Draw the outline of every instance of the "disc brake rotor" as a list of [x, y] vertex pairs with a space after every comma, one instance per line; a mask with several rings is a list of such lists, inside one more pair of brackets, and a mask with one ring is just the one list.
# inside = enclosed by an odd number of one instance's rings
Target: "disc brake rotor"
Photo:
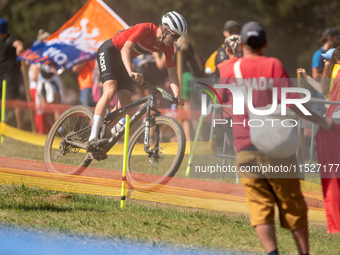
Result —
[[164, 149], [160, 147], [156, 148], [155, 147], [153, 155], [149, 157], [149, 162], [153, 165], [157, 165], [161, 163], [165, 155]]
[[[59, 150], [55, 152], [55, 159], [56, 159], [60, 156], [64, 156], [68, 153], [73, 149], [76, 149], [74, 148], [66, 142], [65, 138], [60, 142], [59, 146]], [[65, 136], [66, 137], [70, 136], [69, 139], [70, 140], [74, 141], [78, 141], [78, 135], [72, 135], [76, 132], [72, 131]]]

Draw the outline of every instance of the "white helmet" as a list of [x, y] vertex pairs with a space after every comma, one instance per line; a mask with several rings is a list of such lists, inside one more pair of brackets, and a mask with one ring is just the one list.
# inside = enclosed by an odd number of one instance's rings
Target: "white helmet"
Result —
[[171, 31], [180, 35], [182, 35], [186, 34], [187, 30], [187, 24], [183, 16], [178, 13], [174, 11], [164, 14], [162, 18], [162, 24], [168, 27]]

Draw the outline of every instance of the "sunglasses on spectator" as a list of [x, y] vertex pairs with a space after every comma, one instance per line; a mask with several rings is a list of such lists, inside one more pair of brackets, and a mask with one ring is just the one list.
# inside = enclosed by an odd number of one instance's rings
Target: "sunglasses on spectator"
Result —
[[178, 40], [181, 36], [181, 35], [174, 33], [170, 30], [167, 28], [167, 29], [171, 35], [174, 40]]

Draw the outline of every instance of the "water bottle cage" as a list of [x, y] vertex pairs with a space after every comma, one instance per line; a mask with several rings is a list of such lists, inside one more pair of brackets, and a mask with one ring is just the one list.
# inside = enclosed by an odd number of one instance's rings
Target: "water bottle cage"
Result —
[[111, 133], [115, 135], [116, 136], [125, 124], [125, 118], [121, 119], [111, 130]]

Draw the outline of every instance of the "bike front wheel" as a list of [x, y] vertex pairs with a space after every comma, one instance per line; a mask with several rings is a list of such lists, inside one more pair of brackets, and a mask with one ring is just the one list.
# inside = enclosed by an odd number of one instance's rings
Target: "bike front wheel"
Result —
[[71, 140], [79, 143], [86, 144], [90, 135], [92, 122], [94, 113], [90, 107], [79, 105], [71, 108], [64, 112], [56, 121], [49, 132], [45, 143], [44, 154], [44, 161], [48, 172], [60, 173], [76, 175], [81, 174], [92, 161], [87, 155], [87, 151], [78, 147], [69, 144], [64, 141], [65, 137], [69, 136]]
[[185, 147], [186, 143], [183, 129], [179, 123], [175, 119], [168, 117], [161, 116], [156, 118], [151, 123], [149, 139], [149, 149], [152, 153], [147, 153], [144, 149], [145, 129], [145, 125], [140, 126], [133, 134], [130, 141], [128, 150], [127, 177], [129, 184], [136, 188], [147, 189], [151, 189], [158, 184], [166, 184], [177, 172], [182, 162], [185, 152]]

